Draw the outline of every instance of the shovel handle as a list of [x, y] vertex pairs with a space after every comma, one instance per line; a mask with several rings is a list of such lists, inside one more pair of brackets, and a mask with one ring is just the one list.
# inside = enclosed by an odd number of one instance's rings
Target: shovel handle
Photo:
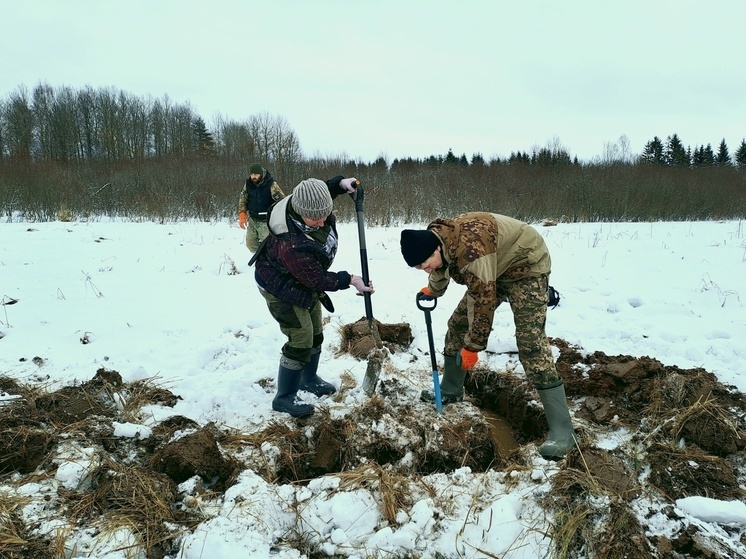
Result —
[[360, 180], [356, 178], [355, 185], [355, 191], [348, 194], [353, 200], [355, 204], [356, 208], [356, 212], [361, 213], [363, 212], [364, 194], [364, 190]]
[[[437, 298], [427, 296], [421, 292], [418, 292], [416, 296], [416, 304], [419, 309], [427, 312], [435, 309], [437, 305]], [[423, 301], [431, 302], [431, 305], [427, 304], [422, 304]]]
[[[422, 292], [418, 292], [416, 296], [416, 303], [418, 308], [424, 312], [428, 339], [429, 349], [431, 360], [433, 382], [437, 413], [442, 413], [442, 400], [435, 351], [432, 327], [431, 310], [435, 308], [437, 304], [436, 298], [426, 296]], [[423, 305], [421, 301], [427, 301], [432, 303], [432, 305]]]

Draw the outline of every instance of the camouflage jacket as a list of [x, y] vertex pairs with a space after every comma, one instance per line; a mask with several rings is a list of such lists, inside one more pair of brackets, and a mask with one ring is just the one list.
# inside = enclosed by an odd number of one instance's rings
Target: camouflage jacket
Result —
[[466, 348], [477, 352], [485, 349], [492, 326], [494, 313], [498, 303], [496, 289], [496, 282], [510, 282], [529, 277], [538, 277], [549, 274], [551, 270], [551, 258], [543, 238], [535, 229], [526, 223], [503, 215], [481, 212], [464, 213], [452, 219], [435, 219], [427, 228], [437, 235], [442, 243], [444, 266], [429, 274], [429, 288], [434, 296], [441, 296], [446, 290], [451, 279], [467, 287], [466, 297], [469, 322], [469, 332], [463, 341]]

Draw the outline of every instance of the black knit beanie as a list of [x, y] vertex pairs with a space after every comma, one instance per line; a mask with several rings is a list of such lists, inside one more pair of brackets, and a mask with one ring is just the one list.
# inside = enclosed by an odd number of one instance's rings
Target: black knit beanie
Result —
[[249, 174], [256, 174], [263, 175], [264, 173], [264, 169], [261, 164], [257, 163], [254, 163], [250, 165], [249, 170]]
[[440, 244], [438, 237], [431, 230], [416, 230], [406, 229], [401, 232], [400, 246], [402, 254], [407, 264], [411, 267], [421, 264], [431, 256]]

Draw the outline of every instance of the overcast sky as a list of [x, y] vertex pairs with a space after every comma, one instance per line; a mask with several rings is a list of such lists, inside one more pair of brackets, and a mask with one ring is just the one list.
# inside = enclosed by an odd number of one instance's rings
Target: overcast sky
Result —
[[603, 155], [606, 145], [626, 135], [632, 152], [639, 153], [650, 139], [678, 134], [685, 146], [718, 145], [724, 138], [732, 155], [746, 135], [745, 1], [741, 0], [627, 0], [623, 1], [575, 0], [557, 1], [447, 0], [139, 0], [95, 2], [86, 0], [0, 0], [0, 97], [4, 100], [22, 84], [31, 90], [41, 81], [55, 87], [111, 87], [139, 96], [189, 103], [210, 127], [216, 114], [238, 122], [263, 111], [284, 117], [296, 133], [305, 155], [344, 155], [365, 161], [444, 154], [451, 148], [456, 155], [480, 153], [486, 158], [558, 144], [585, 161]]

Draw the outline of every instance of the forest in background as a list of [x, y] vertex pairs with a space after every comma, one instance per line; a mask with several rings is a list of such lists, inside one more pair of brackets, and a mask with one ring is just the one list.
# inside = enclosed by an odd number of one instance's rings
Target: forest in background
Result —
[[[605, 145], [603, 153], [592, 161], [580, 162], [555, 138], [529, 152], [512, 152], [508, 158], [456, 155], [451, 150], [422, 159], [403, 157], [388, 161], [382, 157], [372, 162], [356, 161], [342, 155], [308, 157], [302, 152], [297, 134], [282, 116], [261, 112], [239, 122], [216, 116], [210, 127], [189, 106], [172, 103], [167, 96], [161, 99], [141, 98], [113, 89], [54, 87], [41, 83], [30, 91], [22, 86], [0, 101], [0, 219], [34, 221], [98, 219], [103, 217], [154, 221], [235, 219], [239, 194], [250, 164], [257, 161], [270, 171], [287, 194], [302, 178], [328, 178], [337, 174], [359, 177], [365, 190], [365, 212], [368, 223], [382, 225], [429, 221], [433, 218], [477, 210], [498, 212], [528, 221], [674, 221], [742, 218], [746, 213], [746, 139], [732, 153], [723, 139], [715, 150], [710, 143], [686, 147], [675, 132], [663, 139], [654, 137], [635, 155], [625, 135]], [[354, 219], [354, 204], [336, 203], [339, 219]]]

